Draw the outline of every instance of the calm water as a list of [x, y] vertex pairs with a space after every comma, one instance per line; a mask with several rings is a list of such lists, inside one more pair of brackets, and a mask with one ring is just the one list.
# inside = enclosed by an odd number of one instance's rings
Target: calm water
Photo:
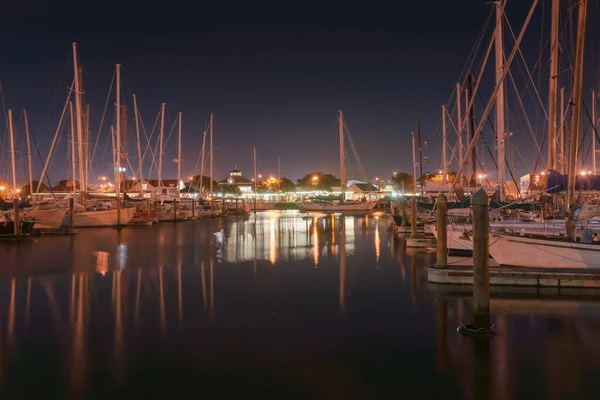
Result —
[[403, 241], [392, 237], [389, 220], [378, 213], [367, 216], [327, 216], [308, 218], [294, 212], [268, 212], [245, 218], [227, 218], [141, 228], [80, 230], [79, 236], [34, 238], [19, 244], [0, 241], [0, 398], [27, 398], [36, 395], [46, 398], [202, 398], [405, 398], [412, 395], [420, 399], [600, 398], [600, 303], [587, 293], [555, 294], [494, 294], [491, 313], [500, 335], [490, 341], [476, 342], [459, 337], [455, 327], [471, 318], [468, 289], [428, 286], [424, 266], [432, 262], [435, 255], [408, 251]]

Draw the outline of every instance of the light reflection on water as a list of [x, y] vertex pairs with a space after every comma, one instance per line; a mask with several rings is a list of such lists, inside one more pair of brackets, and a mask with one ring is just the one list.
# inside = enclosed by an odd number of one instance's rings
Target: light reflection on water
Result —
[[151, 229], [82, 230], [77, 237], [49, 237], [17, 244], [1, 242], [2, 276], [0, 283], [0, 395], [4, 398], [24, 398], [36, 390], [62, 398], [83, 398], [105, 393], [166, 395], [180, 397], [191, 390], [224, 398], [234, 396], [361, 398], [389, 397], [418, 392], [422, 398], [595, 398], [600, 386], [596, 377], [600, 366], [600, 352], [596, 342], [600, 328], [600, 302], [589, 292], [539, 293], [528, 291], [519, 297], [506, 293], [492, 293], [491, 310], [499, 335], [488, 343], [462, 339], [455, 331], [460, 322], [468, 322], [471, 311], [468, 288], [427, 285], [424, 268], [434, 257], [406, 248], [404, 240], [391, 236], [389, 219], [377, 214], [365, 216], [317, 215], [310, 217], [292, 212], [270, 212], [244, 218], [219, 219], [178, 224], [165, 223]]

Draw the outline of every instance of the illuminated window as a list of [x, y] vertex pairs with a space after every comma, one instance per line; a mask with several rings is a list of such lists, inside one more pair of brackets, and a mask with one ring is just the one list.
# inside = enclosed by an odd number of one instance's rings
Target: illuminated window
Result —
[[144, 183], [140, 186], [142, 186], [142, 190], [145, 190], [143, 191], [147, 190], [147, 185], [148, 184]]

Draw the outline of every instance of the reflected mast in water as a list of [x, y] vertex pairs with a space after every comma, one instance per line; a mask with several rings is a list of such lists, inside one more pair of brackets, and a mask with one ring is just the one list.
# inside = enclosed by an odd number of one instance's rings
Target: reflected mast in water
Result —
[[340, 231], [339, 254], [339, 299], [340, 311], [343, 313], [345, 310], [345, 296], [346, 262], [346, 239], [345, 224], [344, 217], [339, 218]]

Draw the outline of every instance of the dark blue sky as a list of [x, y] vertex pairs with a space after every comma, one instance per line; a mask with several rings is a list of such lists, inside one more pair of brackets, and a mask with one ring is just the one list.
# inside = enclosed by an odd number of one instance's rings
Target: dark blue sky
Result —
[[[215, 176], [221, 178], [235, 165], [250, 177], [252, 168], [252, 146], [258, 147], [260, 172], [267, 175], [276, 173], [276, 158], [281, 156], [281, 174], [295, 179], [313, 170], [338, 173], [336, 112], [342, 108], [368, 178], [411, 170], [410, 130], [415, 129], [415, 118], [421, 116], [423, 140], [429, 140], [427, 171], [439, 168], [439, 133], [433, 133], [439, 122], [440, 108], [448, 99], [491, 7], [483, 0], [369, 3], [365, 2], [284, 2], [255, 4], [230, 2], [104, 2], [90, 5], [85, 2], [8, 4], [3, 6], [3, 23], [0, 27], [0, 74], [8, 107], [15, 109], [27, 107], [36, 140], [45, 158], [72, 75], [71, 42], [78, 41], [87, 97], [93, 111], [92, 131], [96, 133], [116, 61], [122, 64], [125, 103], [131, 105], [130, 93], [136, 93], [147, 129], [151, 128], [162, 101], [167, 102], [167, 131], [171, 126], [178, 111], [184, 112], [184, 177], [191, 175], [200, 151], [202, 133], [211, 111], [215, 113]], [[95, 176], [110, 174], [110, 153], [103, 152], [108, 133], [103, 130], [94, 167]], [[166, 147], [164, 177], [175, 177], [176, 140], [174, 134]], [[508, 11], [516, 14], [514, 26], [518, 30], [530, 4], [514, 4]], [[52, 178], [57, 179], [69, 176], [63, 157], [53, 163]], [[539, 46], [539, 32], [530, 43]], [[128, 144], [132, 153], [135, 144], [132, 139]], [[135, 135], [130, 124], [129, 137]], [[61, 153], [67, 151], [63, 140]]]

